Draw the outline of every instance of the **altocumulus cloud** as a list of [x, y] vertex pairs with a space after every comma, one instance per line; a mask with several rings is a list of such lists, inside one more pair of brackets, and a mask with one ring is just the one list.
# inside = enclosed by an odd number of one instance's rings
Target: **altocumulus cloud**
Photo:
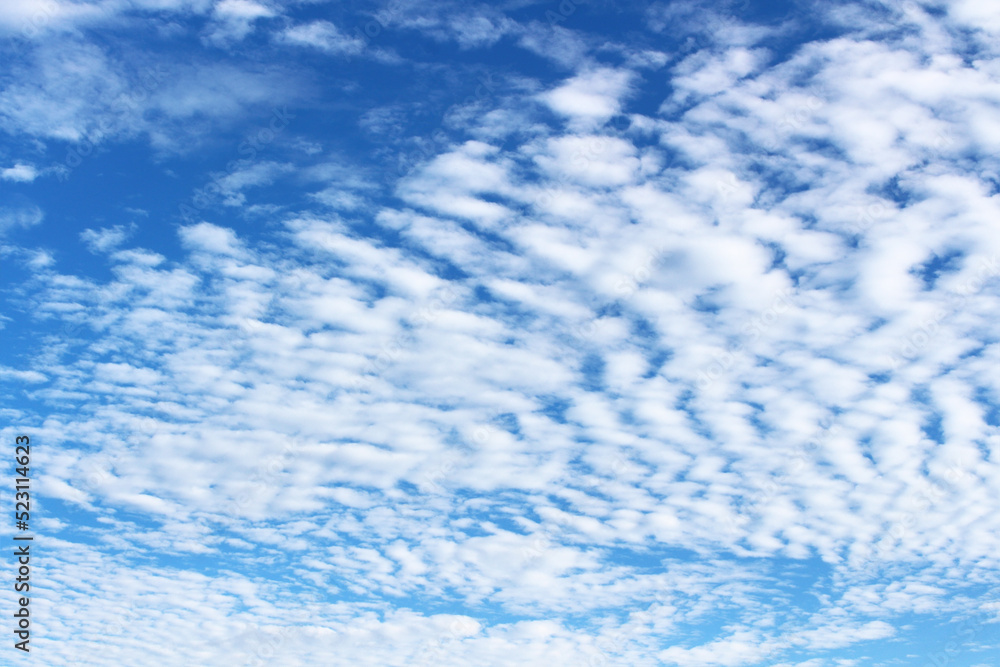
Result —
[[[115, 96], [135, 89], [124, 61], [139, 6], [94, 13], [59, 3], [20, 40], [27, 50], [4, 80], [2, 124], [10, 140], [1, 177], [39, 203], [2, 209], [3, 257], [20, 275], [5, 287], [5, 333], [21, 345], [0, 359], [0, 379], [11, 387], [4, 438], [29, 431], [36, 446], [39, 560], [32, 647], [44, 664], [523, 665], [743, 665], [976, 664], [996, 648], [1000, 392], [995, 314], [1000, 306], [997, 26], [974, 5], [848, 3], [767, 17], [746, 8], [651, 3], [627, 11], [635, 25], [616, 29], [600, 7], [578, 6], [555, 22], [542, 6], [502, 10], [432, 3], [418, 13], [389, 5], [369, 14], [298, 15], [295, 7], [227, 0], [220, 3], [159, 3], [154, 13], [161, 82], [122, 113], [118, 133], [93, 133]], [[59, 156], [89, 134], [95, 155], [66, 182], [64, 193], [139, 151], [175, 199], [115, 192], [86, 219], [30, 190], [50, 182], [37, 151]], [[231, 158], [242, 137], [269, 119], [267, 84], [298, 105], [287, 131], [220, 182], [224, 197], [183, 221], [176, 208]], [[537, 57], [546, 30], [582, 54], [574, 67]], [[64, 63], [74, 52], [92, 95], [68, 91]], [[471, 96], [493, 56], [504, 56], [486, 94]], [[118, 51], [86, 32], [93, 25], [118, 28]], [[405, 173], [392, 168], [394, 153], [422, 156]], [[74, 102], [38, 115], [30, 110], [58, 96]], [[0, 21], [15, 33], [27, 18], [7, 10]], [[334, 108], [352, 109], [353, 127], [333, 123]], [[394, 58], [346, 60], [377, 48]], [[374, 21], [381, 29], [363, 39], [354, 28]], [[363, 151], [359, 128], [381, 138]], [[214, 131], [234, 140], [220, 149]]]

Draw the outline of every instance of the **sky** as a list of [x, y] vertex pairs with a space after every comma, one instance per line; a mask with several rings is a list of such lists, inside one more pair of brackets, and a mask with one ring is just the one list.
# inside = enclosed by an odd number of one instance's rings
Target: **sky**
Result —
[[[994, 0], [805, 2], [413, 1], [142, 0], [21, 0], [0, 5], [0, 433], [7, 452], [18, 434], [30, 435], [33, 552], [30, 657], [12, 647], [14, 558], [4, 557], [2, 665], [367, 666], [991, 667], [1000, 664], [1000, 66], [1000, 8]], [[0, 504], [12, 511], [13, 463], [5, 463]], [[11, 516], [1, 522], [5, 555], [15, 531]]]

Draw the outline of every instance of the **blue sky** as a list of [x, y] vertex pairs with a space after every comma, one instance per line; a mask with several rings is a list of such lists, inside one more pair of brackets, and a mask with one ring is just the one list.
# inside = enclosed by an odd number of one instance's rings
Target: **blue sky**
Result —
[[997, 313], [1000, 309], [1000, 13], [987, 2], [607, 2], [407, 3], [235, 0], [27, 0], [0, 7], [0, 309], [3, 436], [32, 435], [36, 541], [32, 658], [38, 665], [267, 665], [993, 666], [999, 663], [1000, 395]]

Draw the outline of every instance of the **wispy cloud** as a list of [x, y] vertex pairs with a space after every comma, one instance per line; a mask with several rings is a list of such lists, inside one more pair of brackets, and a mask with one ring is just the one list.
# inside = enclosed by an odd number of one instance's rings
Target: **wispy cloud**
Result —
[[287, 42], [296, 45], [313, 47], [329, 53], [351, 55], [361, 53], [365, 47], [364, 40], [346, 34], [339, 30], [336, 25], [328, 21], [315, 21], [310, 23], [296, 26], [289, 28], [282, 33], [282, 39]]
[[11, 229], [22, 228], [28, 228], [39, 224], [44, 218], [44, 212], [38, 206], [30, 205], [31, 206], [9, 207], [0, 207], [0, 234], [7, 234]]

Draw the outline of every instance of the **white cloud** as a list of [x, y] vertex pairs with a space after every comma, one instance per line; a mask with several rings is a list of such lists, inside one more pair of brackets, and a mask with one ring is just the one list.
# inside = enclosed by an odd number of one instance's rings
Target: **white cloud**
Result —
[[21, 132], [42, 137], [76, 141], [92, 134], [108, 134], [104, 126], [125, 134], [132, 129], [131, 115], [127, 107], [108, 113], [113, 103], [129, 92], [126, 82], [113, 70], [103, 52], [96, 46], [70, 42], [57, 48], [48, 44], [42, 45], [32, 53], [33, 62], [31, 68], [15, 65], [14, 70], [19, 76], [0, 94], [3, 110], [0, 114], [0, 120], [9, 132]]
[[61, 0], [25, 0], [24, 2], [4, 3], [0, 10], [0, 29], [22, 38], [37, 39], [45, 36], [52, 31], [70, 31], [78, 26], [110, 21], [114, 19], [121, 6], [115, 2], [77, 2]]
[[355, 55], [361, 53], [365, 47], [365, 42], [361, 39], [347, 35], [338, 29], [336, 25], [328, 21], [318, 20], [307, 24], [303, 24], [286, 29], [281, 35], [282, 39], [289, 43], [301, 46], [310, 46], [329, 53], [344, 55]]
[[33, 182], [39, 173], [34, 166], [21, 163], [17, 163], [12, 167], [0, 169], [0, 179], [18, 182]]
[[549, 59], [566, 68], [577, 68], [586, 63], [590, 62], [589, 53], [591, 47], [584, 35], [557, 25], [551, 25], [547, 26], [540, 23], [533, 23], [528, 25], [517, 43], [524, 48], [542, 57]]
[[460, 46], [467, 48], [480, 48], [492, 46], [507, 33], [517, 29], [517, 23], [505, 17], [490, 17], [482, 14], [476, 15], [462, 12], [452, 16], [449, 21], [449, 27], [453, 32]]
[[181, 228], [181, 237], [185, 244], [194, 249], [221, 255], [237, 255], [243, 253], [240, 244], [232, 230], [220, 227], [204, 222], [188, 227]]
[[243, 206], [245, 202], [243, 191], [249, 188], [270, 184], [281, 175], [295, 170], [291, 164], [268, 161], [263, 161], [218, 177], [208, 189], [216, 191], [223, 196], [222, 203], [228, 206]]
[[[224, 63], [216, 63], [204, 66], [179, 68], [155, 90], [152, 102], [154, 107], [171, 117], [185, 121], [205, 115], [212, 117], [235, 117], [245, 119], [248, 106], [260, 108], [265, 104], [275, 108], [275, 97], [287, 99], [295, 88], [295, 82], [281, 72], [269, 71], [256, 72], [242, 69]], [[262, 122], [268, 119], [269, 113], [265, 110], [261, 115]]]
[[212, 14], [214, 20], [210, 28], [208, 40], [216, 45], [223, 46], [242, 40], [253, 30], [253, 23], [259, 19], [275, 17], [277, 12], [266, 5], [250, 0], [221, 0], [214, 6]]
[[378, 37], [386, 28], [414, 30], [439, 42], [455, 41], [462, 49], [490, 47], [507, 34], [520, 32], [521, 26], [503, 13], [503, 9], [486, 5], [473, 5], [446, 0], [421, 4], [391, 3], [377, 12], [374, 19], [364, 24], [363, 28], [367, 35]]
[[45, 375], [36, 371], [21, 371], [8, 368], [0, 368], [0, 377], [7, 379], [11, 379], [30, 384], [44, 383], [47, 379]]
[[768, 57], [767, 51], [762, 49], [731, 48], [720, 56], [711, 52], [700, 51], [688, 57], [675, 67], [675, 75], [672, 79], [672, 83], [689, 94], [710, 95], [729, 89], [736, 81], [758, 70]]
[[629, 91], [633, 76], [629, 71], [606, 68], [600, 68], [590, 71], [581, 73], [557, 88], [541, 95], [541, 99], [554, 111], [571, 119], [590, 123], [606, 121], [619, 112], [623, 99]]
[[113, 227], [96, 230], [88, 229], [81, 233], [80, 237], [89, 247], [94, 252], [107, 252], [116, 248], [123, 244], [135, 230], [135, 226], [133, 223], [129, 228], [119, 225]]
[[406, 201], [445, 214], [474, 221], [488, 227], [494, 226], [511, 215], [510, 209], [502, 204], [486, 200], [482, 195], [498, 193], [507, 195], [513, 189], [508, 181], [507, 165], [493, 161], [490, 156], [496, 154], [496, 147], [479, 141], [468, 141], [456, 150], [436, 157], [400, 183], [398, 189], [400, 196]]
[[[300, 86], [296, 75], [273, 68], [258, 70], [221, 63], [169, 64], [163, 63], [137, 64], [123, 61], [96, 45], [69, 38], [57, 43], [43, 42], [12, 65], [13, 81], [0, 92], [0, 128], [46, 141], [52, 140], [73, 142], [58, 154], [63, 163], [53, 169], [65, 173], [81, 165], [100, 145], [144, 135], [155, 148], [173, 153], [194, 150], [215, 128], [245, 121], [256, 113], [265, 124], [277, 100], [294, 101]], [[151, 62], [136, 55], [140, 63]]]
[[26, 228], [34, 226], [40, 223], [44, 218], [44, 212], [38, 206], [30, 205], [32, 206], [10, 207], [0, 207], [0, 235], [5, 235], [11, 230], [17, 228]]

